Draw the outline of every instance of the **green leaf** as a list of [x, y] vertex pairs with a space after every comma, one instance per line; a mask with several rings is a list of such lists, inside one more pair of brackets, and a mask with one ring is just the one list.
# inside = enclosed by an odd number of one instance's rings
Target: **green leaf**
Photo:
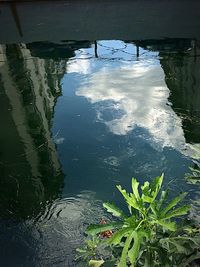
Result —
[[88, 251], [85, 249], [78, 248], [75, 250], [79, 253], [86, 253]]
[[123, 228], [117, 231], [113, 234], [113, 236], [108, 239], [107, 238], [107, 243], [111, 245], [116, 245], [120, 244], [122, 238], [125, 237], [133, 230], [132, 227], [126, 227], [124, 228]]
[[[135, 209], [140, 210], [140, 207], [139, 207], [137, 202], [133, 194], [131, 194], [131, 196], [127, 193], [125, 189], [121, 189], [123, 188], [119, 185], [118, 184], [117, 188], [123, 196], [125, 199], [128, 205], [134, 208]], [[129, 211], [131, 211], [130, 209], [129, 207]]]
[[154, 202], [150, 204], [150, 208], [153, 213], [156, 217], [158, 217], [157, 204], [157, 203], [155, 200]]
[[157, 220], [156, 223], [171, 231], [176, 231], [177, 227], [176, 228], [176, 223], [174, 222], [162, 220]]
[[159, 211], [165, 201], [167, 200], [168, 194], [169, 193], [167, 189], [166, 191], [162, 191], [160, 197], [160, 198], [157, 205], [158, 209]]
[[164, 174], [162, 174], [162, 175], [155, 178], [150, 184], [151, 193], [153, 200], [156, 198], [159, 192], [163, 182]]
[[99, 267], [103, 265], [104, 261], [105, 260], [90, 260], [89, 262], [89, 266], [94, 267]]
[[191, 207], [187, 205], [180, 207], [171, 211], [164, 215], [164, 219], [169, 219], [173, 217], [178, 217], [184, 215], [186, 215], [187, 214]]
[[125, 189], [122, 189], [121, 185], [118, 185], [116, 186], [117, 188], [123, 196], [127, 203], [130, 205], [129, 203], [130, 199], [130, 197], [128, 193], [127, 193]]
[[169, 253], [177, 253], [185, 255], [190, 255], [199, 249], [200, 244], [199, 239], [199, 237], [195, 238], [190, 237], [186, 236], [181, 236], [179, 237], [172, 237], [160, 239], [160, 243], [164, 248], [168, 250]]
[[190, 170], [196, 173], [199, 173], [200, 175], [200, 169], [196, 169], [191, 167], [189, 167]]
[[120, 260], [119, 267], [127, 267], [127, 256], [130, 245], [134, 236], [135, 231], [133, 231], [128, 237], [126, 240], [123, 248], [122, 253]]
[[97, 225], [93, 224], [87, 227], [86, 231], [85, 232], [86, 234], [95, 235], [102, 232], [109, 230], [110, 230], [124, 226], [123, 225], [123, 223], [117, 222], [112, 222], [114, 223], [102, 224], [103, 225], [99, 224]]
[[141, 186], [142, 192], [147, 193], [149, 190], [149, 182], [147, 181], [145, 181], [143, 186]]
[[159, 192], [162, 185], [164, 175], [162, 174], [163, 175], [156, 177], [149, 185], [149, 182], [145, 182], [143, 186], [141, 187], [142, 191], [142, 197], [141, 197], [144, 202], [151, 203], [155, 200]]
[[127, 218], [126, 217], [124, 221], [128, 224], [128, 225], [132, 227], [132, 229], [136, 228], [138, 224], [138, 220], [136, 215], [134, 213], [133, 215]]
[[103, 207], [107, 209], [106, 210], [110, 213], [112, 213], [112, 215], [116, 217], [120, 217], [124, 218], [127, 217], [122, 210], [121, 210], [113, 203], [105, 202], [107, 203], [103, 203]]
[[132, 247], [129, 251], [128, 254], [130, 261], [133, 266], [135, 266], [135, 264], [137, 260], [139, 254], [140, 248], [142, 234], [141, 236], [140, 232], [135, 231], [133, 236], [134, 240], [134, 243]]
[[185, 236], [181, 236], [166, 238], [162, 240], [168, 240], [172, 242], [175, 240], [176, 241], [178, 240], [180, 242], [186, 243], [190, 245], [194, 250], [194, 248], [198, 248], [199, 250], [200, 244], [200, 236], [198, 235], [194, 236], [196, 237]]
[[134, 178], [132, 178], [132, 189], [134, 196], [136, 199], [137, 200], [138, 200], [139, 202], [140, 198], [138, 190], [139, 182], [136, 182], [138, 181]]
[[187, 267], [191, 265], [188, 265], [196, 260], [200, 260], [200, 252], [196, 252], [196, 253], [192, 255], [183, 262], [181, 262], [181, 264], [177, 266], [180, 267]]
[[155, 265], [154, 259], [153, 258], [153, 254], [149, 246], [146, 250], [144, 260], [145, 260], [144, 265], [144, 267], [154, 267]]
[[150, 196], [151, 194], [149, 186], [149, 182], [147, 180], [142, 187], [141, 185], [142, 193], [141, 199], [143, 200], [143, 202], [151, 203], [152, 201], [152, 197]]
[[153, 199], [153, 198], [143, 194], [141, 198], [142, 198], [143, 202], [150, 203], [152, 203]]
[[180, 195], [175, 198], [171, 201], [170, 202], [162, 211], [160, 215], [161, 215], [161, 217], [165, 215], [169, 210], [176, 206], [179, 202], [183, 200], [183, 198], [188, 194], [186, 193], [181, 193]]

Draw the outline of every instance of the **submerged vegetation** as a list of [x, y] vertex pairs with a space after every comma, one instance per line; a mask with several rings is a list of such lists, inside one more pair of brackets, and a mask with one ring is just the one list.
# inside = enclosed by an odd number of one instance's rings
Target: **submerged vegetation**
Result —
[[78, 257], [76, 259], [87, 262], [88, 266], [113, 266], [124, 267], [128, 266], [135, 267], [144, 266], [148, 267], [159, 266], [178, 266], [182, 267], [187, 266], [197, 266], [197, 262], [200, 258], [200, 230], [196, 227], [188, 220], [179, 220], [180, 217], [187, 214], [190, 209], [190, 205], [180, 205], [187, 193], [182, 193], [173, 199], [169, 199], [169, 190], [162, 190], [163, 179], [163, 175], [157, 177], [150, 183], [146, 181], [143, 185], [139, 187], [139, 183], [136, 179], [132, 178], [132, 193], [127, 193], [119, 184], [117, 187], [124, 199], [128, 208], [127, 214], [112, 203], [104, 203], [103, 206], [111, 215], [118, 219], [108, 223], [102, 223], [95, 225], [91, 225], [86, 229], [87, 239], [83, 248], [77, 249]]

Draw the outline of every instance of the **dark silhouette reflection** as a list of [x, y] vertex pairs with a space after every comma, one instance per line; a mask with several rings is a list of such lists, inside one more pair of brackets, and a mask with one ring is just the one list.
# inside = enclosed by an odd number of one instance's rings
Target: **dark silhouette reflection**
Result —
[[160, 53], [161, 59], [160, 61], [166, 77], [165, 80], [168, 87], [171, 93], [169, 99], [172, 103], [172, 107], [177, 114], [177, 115], [181, 117], [182, 121], [185, 138], [187, 143], [200, 143], [200, 82], [200, 43], [196, 43], [195, 41], [191, 41], [190, 49], [185, 53], [169, 53], [167, 54], [163, 52]]
[[88, 41], [63, 41], [59, 44], [47, 42], [38, 42], [27, 44], [27, 48], [30, 49], [32, 57], [37, 57], [45, 59], [54, 59], [54, 61], [60, 59], [64, 59], [73, 57], [75, 55], [74, 51], [81, 48], [87, 48], [92, 44]]
[[166, 52], [170, 53], [185, 52], [189, 49], [191, 48], [191, 40], [189, 39], [165, 39], [161, 40], [150, 40], [134, 41], [134, 42], [136, 45], [148, 50], [151, 51]]
[[[1, 111], [0, 115], [2, 124], [0, 136], [0, 144], [1, 148], [0, 155], [0, 212], [2, 217], [13, 216], [19, 218], [25, 218], [35, 216], [40, 212], [43, 204], [58, 197], [62, 188], [64, 176], [58, 158], [55, 145], [53, 142], [50, 130], [51, 126], [51, 122], [57, 97], [61, 94], [61, 87], [60, 82], [65, 72], [66, 62], [67, 59], [57, 59], [32, 57], [32, 52], [24, 45], [4, 45], [0, 46], [2, 58], [0, 68], [0, 95]], [[34, 44], [30, 46], [35, 54]], [[73, 50], [71, 49], [71, 54], [66, 56], [73, 56]]]
[[[63, 183], [63, 176], [57, 156], [56, 149], [51, 137], [50, 128], [54, 105], [57, 97], [61, 92], [59, 86], [55, 87], [51, 86], [51, 82], [55, 84], [61, 82], [55, 74], [52, 81], [49, 80], [46, 74], [51, 72], [56, 63], [51, 66], [52, 62], [36, 59], [30, 59], [30, 52], [25, 45], [8, 45], [1, 47], [4, 57], [4, 61], [0, 68], [1, 78], [1, 97], [4, 109], [1, 120], [4, 126], [1, 132], [1, 170], [0, 203], [1, 215], [12, 215], [23, 218], [34, 216], [40, 212], [41, 204], [58, 196]], [[62, 75], [65, 71], [64, 66], [65, 66], [63, 61], [58, 72]]]
[[0, 209], [1, 217], [8, 217], [12, 216], [19, 218], [36, 217], [46, 207], [43, 204], [59, 197], [64, 181], [64, 177], [50, 130], [54, 113], [54, 107], [58, 97], [61, 95], [61, 80], [66, 70], [66, 63], [69, 57], [75, 56], [74, 52], [77, 48], [90, 46], [90, 42], [64, 42], [63, 44], [41, 43], [6, 45], [0, 45], [0, 52], [1, 57], [0, 68], [0, 99], [1, 109], [0, 118], [2, 125], [0, 135]]

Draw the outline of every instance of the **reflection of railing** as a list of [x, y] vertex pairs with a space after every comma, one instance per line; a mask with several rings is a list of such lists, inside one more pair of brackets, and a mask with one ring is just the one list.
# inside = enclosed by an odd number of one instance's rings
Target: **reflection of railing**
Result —
[[15, 23], [17, 29], [19, 33], [20, 37], [23, 37], [22, 29], [21, 27], [20, 20], [17, 9], [17, 6], [15, 2], [10, 2], [10, 7]]
[[[94, 50], [95, 58], [98, 58], [98, 45], [97, 41], [94, 41]], [[139, 45], [136, 44], [136, 55], [138, 59], [139, 57]]]

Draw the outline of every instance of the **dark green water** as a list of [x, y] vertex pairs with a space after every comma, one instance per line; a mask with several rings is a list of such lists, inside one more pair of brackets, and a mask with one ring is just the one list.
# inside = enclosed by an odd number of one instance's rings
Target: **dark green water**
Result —
[[[73, 261], [75, 248], [82, 242], [84, 229], [89, 223], [96, 222], [106, 215], [102, 207], [102, 201], [109, 200], [121, 205], [122, 198], [115, 188], [116, 183], [129, 188], [131, 177], [135, 177], [140, 181], [149, 180], [163, 172], [165, 173], [165, 186], [169, 183], [174, 195], [182, 191], [189, 191], [188, 200], [197, 198], [196, 188], [186, 183], [184, 175], [193, 164], [194, 148], [200, 144], [200, 45], [191, 40], [169, 40], [138, 42], [111, 41], [85, 42], [40, 43], [0, 45], [0, 119], [1, 123], [0, 144], [0, 266], [77, 266]], [[139, 54], [137, 54], [136, 44], [139, 48]]]

